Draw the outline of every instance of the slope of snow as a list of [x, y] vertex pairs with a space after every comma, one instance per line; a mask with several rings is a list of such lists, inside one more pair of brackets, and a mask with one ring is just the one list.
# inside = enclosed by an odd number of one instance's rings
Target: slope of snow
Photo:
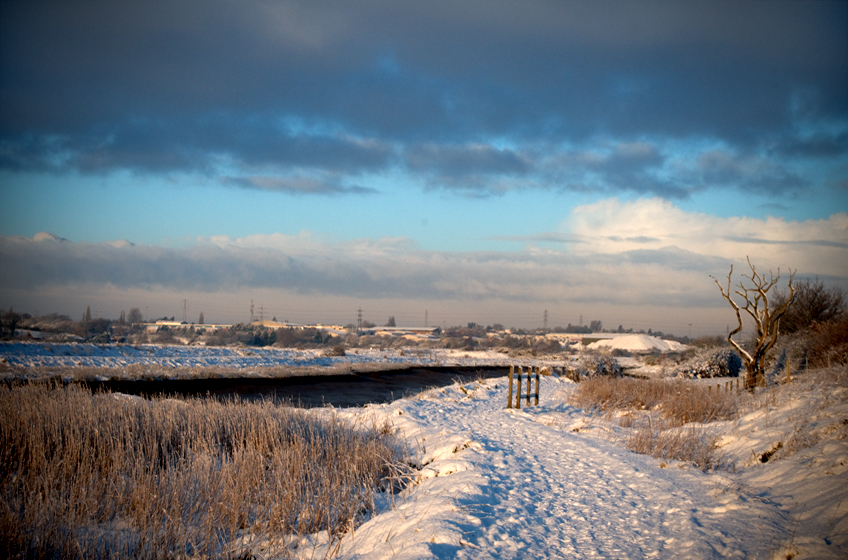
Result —
[[[579, 430], [585, 421], [583, 412], [561, 403], [572, 386], [569, 381], [547, 376], [542, 381], [541, 406], [507, 410], [505, 377], [433, 390], [392, 403], [342, 412], [358, 420], [389, 418], [416, 453], [415, 461], [421, 468], [418, 482], [397, 496], [387, 497], [382, 510], [342, 540], [340, 559], [517, 558], [785, 558], [789, 551], [797, 557], [844, 558], [848, 552], [845, 530], [848, 486], [845, 446], [812, 450], [828, 467], [818, 475], [797, 471], [798, 464], [778, 461], [745, 467], [743, 455], [752, 453], [742, 431], [768, 431], [768, 424], [750, 418], [726, 429], [729, 440], [738, 443], [738, 472], [704, 473], [686, 465], [638, 455], [596, 434], [602, 430]], [[829, 496], [820, 528], [798, 524], [798, 517], [813, 518], [820, 495]]]
[[589, 344], [587, 348], [604, 349], [618, 349], [632, 351], [651, 351], [656, 350], [662, 352], [666, 352], [681, 351], [687, 347], [679, 342], [660, 339], [652, 336], [641, 334], [628, 335], [618, 336], [614, 338], [602, 340]]

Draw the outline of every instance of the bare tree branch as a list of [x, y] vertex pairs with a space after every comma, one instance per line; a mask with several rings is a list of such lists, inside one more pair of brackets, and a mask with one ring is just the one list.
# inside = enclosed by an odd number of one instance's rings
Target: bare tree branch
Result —
[[[736, 313], [738, 326], [728, 334], [727, 340], [740, 355], [746, 367], [747, 376], [746, 384], [750, 391], [765, 380], [765, 356], [778, 340], [780, 320], [794, 301], [795, 291], [792, 283], [796, 271], [790, 271], [788, 287], [790, 296], [780, 302], [772, 311], [769, 306], [768, 292], [776, 286], [780, 278], [780, 270], [775, 274], [770, 270], [767, 277], [757, 272], [751, 260], [746, 258], [752, 274], [741, 276], [747, 279], [752, 286], [748, 288], [742, 280], [733, 292], [744, 300], [744, 306], [740, 306], [731, 296], [731, 280], [733, 269], [732, 265], [728, 275], [726, 289], [716, 278], [711, 276], [719, 287], [722, 297], [727, 300]], [[756, 330], [753, 352], [747, 351], [732, 337], [743, 330], [742, 310], [746, 312], [754, 323]]]

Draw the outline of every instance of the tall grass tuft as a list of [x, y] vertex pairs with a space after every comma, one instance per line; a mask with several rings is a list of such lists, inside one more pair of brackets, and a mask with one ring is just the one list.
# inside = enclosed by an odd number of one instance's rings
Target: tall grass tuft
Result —
[[113, 394], [92, 394], [83, 389], [32, 384], [0, 388], [0, 557], [52, 558], [289, 557], [303, 536], [323, 532], [330, 543], [336, 542], [345, 530], [373, 508], [373, 490], [389, 483], [397, 465], [405, 462], [405, 451], [385, 425], [357, 429], [336, 417], [268, 403], [223, 402], [210, 399], [144, 399]]
[[718, 462], [714, 454], [714, 442], [709, 430], [703, 424], [735, 417], [739, 409], [737, 395], [731, 391], [710, 390], [703, 384], [687, 380], [647, 380], [628, 378], [606, 377], [589, 378], [577, 386], [570, 397], [570, 403], [583, 408], [602, 411], [610, 415], [617, 412], [625, 412], [620, 421], [620, 426], [629, 428], [624, 442], [628, 449], [655, 457], [688, 462], [704, 470], [715, 468]]
[[663, 421], [653, 422], [649, 419], [644, 419], [632, 428], [628, 433], [625, 440], [625, 444], [628, 449], [637, 453], [650, 455], [656, 458], [669, 459], [690, 463], [705, 471], [717, 467], [719, 462], [715, 455], [714, 438], [708, 429], [702, 425], [693, 425], [678, 427], [668, 427]]
[[667, 380], [649, 380], [603, 376], [586, 379], [576, 387], [570, 398], [570, 403], [578, 407], [608, 412], [627, 410], [643, 410], [656, 411], [673, 425], [677, 427], [690, 422], [705, 423], [732, 418], [737, 413], [737, 396], [731, 391], [711, 391], [703, 384], [683, 379]]

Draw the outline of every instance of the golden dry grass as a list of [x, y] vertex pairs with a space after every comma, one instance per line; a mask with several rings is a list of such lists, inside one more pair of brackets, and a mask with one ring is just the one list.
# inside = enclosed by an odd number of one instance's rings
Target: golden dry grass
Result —
[[624, 442], [629, 450], [659, 458], [688, 462], [704, 470], [717, 467], [718, 461], [714, 454], [714, 438], [704, 424], [735, 417], [739, 410], [739, 395], [732, 391], [709, 389], [706, 385], [690, 380], [650, 380], [601, 376], [586, 379], [575, 388], [569, 400], [570, 404], [583, 408], [601, 411], [610, 416], [617, 413], [624, 413], [619, 420], [620, 425], [628, 429]]
[[323, 532], [331, 543], [373, 507], [373, 490], [388, 483], [396, 465], [405, 462], [405, 452], [386, 427], [355, 428], [335, 417], [268, 403], [221, 402], [209, 399], [151, 400], [112, 394], [93, 395], [82, 388], [35, 385], [0, 387], [0, 536], [0, 557], [104, 558], [219, 557], [287, 557], [301, 536]]
[[651, 380], [605, 376], [599, 376], [586, 379], [576, 387], [570, 398], [570, 403], [579, 407], [607, 412], [631, 410], [645, 410], [658, 412], [660, 416], [676, 426], [692, 422], [704, 423], [731, 418], [737, 413], [737, 394], [730, 391], [709, 390], [707, 385], [689, 380], [680, 379], [670, 380]]

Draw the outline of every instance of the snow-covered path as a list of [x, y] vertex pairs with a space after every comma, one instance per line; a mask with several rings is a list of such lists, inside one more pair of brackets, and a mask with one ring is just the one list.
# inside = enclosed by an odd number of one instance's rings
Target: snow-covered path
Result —
[[543, 377], [541, 406], [507, 411], [505, 379], [432, 390], [416, 397], [347, 414], [387, 415], [418, 450], [418, 461], [423, 465], [422, 480], [343, 541], [341, 558], [734, 558], [767, 558], [786, 536], [786, 516], [773, 505], [741, 496], [718, 483], [725, 479], [673, 464], [661, 469], [659, 460], [631, 453], [603, 439], [571, 431], [580, 414], [551, 398], [567, 382]]

